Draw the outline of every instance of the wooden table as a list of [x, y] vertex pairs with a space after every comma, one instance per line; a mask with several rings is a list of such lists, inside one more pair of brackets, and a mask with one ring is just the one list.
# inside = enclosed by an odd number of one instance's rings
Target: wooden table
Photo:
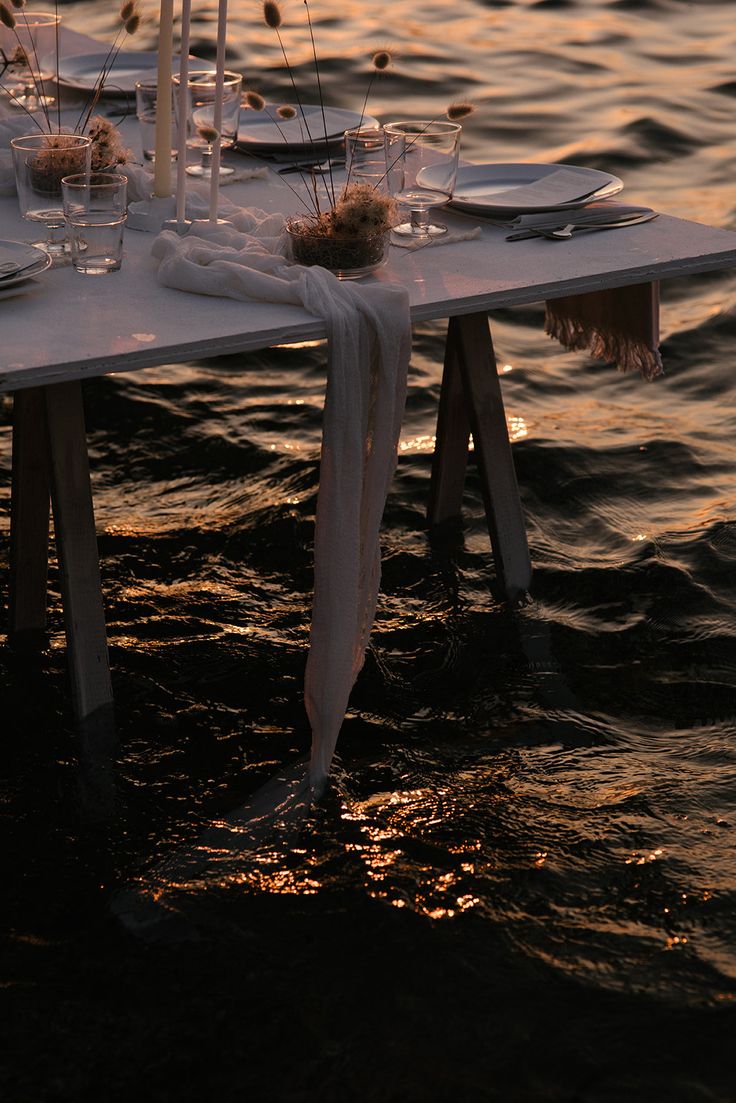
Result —
[[[45, 639], [49, 501], [53, 506], [75, 714], [83, 734], [96, 737], [112, 728], [112, 697], [81, 393], [82, 380], [98, 375], [324, 337], [324, 324], [299, 308], [199, 297], [159, 286], [148, 233], [126, 231], [123, 270], [103, 278], [82, 277], [68, 268], [44, 273], [39, 289], [0, 300], [0, 389], [14, 392], [9, 636], [16, 647], [36, 647]], [[404, 283], [410, 290], [412, 320], [450, 318], [431, 485], [430, 523], [438, 523], [459, 513], [470, 431], [474, 439], [497, 574], [509, 598], [524, 596], [530, 585], [531, 567], [487, 314], [488, 310], [736, 266], [736, 234], [663, 215], [653, 222], [605, 234], [584, 235], [569, 242], [530, 241], [506, 244], [504, 230], [485, 225], [480, 240], [409, 252], [397, 249], [376, 279]], [[272, 210], [293, 210], [294, 198], [282, 179], [271, 172], [268, 180], [231, 185], [223, 193], [236, 203]], [[0, 199], [0, 238], [27, 240], [30, 227], [20, 219], [16, 199]], [[448, 213], [451, 224], [468, 227], [474, 222]]]

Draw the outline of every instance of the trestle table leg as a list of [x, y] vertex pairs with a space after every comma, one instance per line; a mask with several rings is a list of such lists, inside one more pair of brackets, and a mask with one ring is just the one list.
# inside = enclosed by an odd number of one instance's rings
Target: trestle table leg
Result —
[[519, 496], [500, 385], [487, 315], [479, 313], [450, 319], [442, 390], [438, 418], [437, 443], [433, 472], [430, 522], [436, 523], [459, 511], [465, 462], [461, 455], [463, 447], [467, 453], [467, 436], [459, 410], [460, 396], [456, 376], [461, 377], [466, 417], [472, 433], [489, 532], [499, 584], [509, 601], [525, 600], [531, 583], [531, 566], [522, 507]]
[[460, 517], [467, 463], [470, 429], [460, 371], [456, 319], [450, 319], [447, 333], [443, 374], [440, 395], [427, 516], [430, 526], [436, 526]]
[[[47, 419], [51, 462], [51, 491], [74, 708], [82, 739], [82, 756], [85, 767], [100, 767], [104, 776], [107, 769], [106, 756], [114, 745], [113, 702], [86, 440], [81, 385], [76, 381], [48, 386], [46, 390]], [[101, 775], [96, 781], [106, 784], [106, 779]]]

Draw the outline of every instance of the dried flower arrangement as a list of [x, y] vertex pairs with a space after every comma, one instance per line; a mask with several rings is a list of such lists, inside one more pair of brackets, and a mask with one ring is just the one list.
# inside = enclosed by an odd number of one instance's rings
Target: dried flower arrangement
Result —
[[[386, 176], [374, 184], [351, 183], [350, 174], [341, 193], [336, 192], [333, 169], [334, 146], [328, 140], [321, 78], [309, 0], [304, 1], [323, 128], [321, 134], [311, 132], [281, 33], [282, 17], [279, 0], [263, 0], [263, 18], [266, 25], [275, 32], [294, 95], [297, 108], [286, 104], [279, 107], [273, 120], [280, 131], [279, 120], [289, 120], [299, 116], [304, 139], [316, 146], [324, 142], [324, 158], [328, 171], [319, 175], [306, 169], [301, 172], [303, 181], [308, 183], [307, 200], [293, 188], [294, 193], [307, 208], [306, 214], [287, 220], [287, 230], [291, 238], [294, 260], [306, 264], [318, 264], [338, 272], [376, 268], [385, 257], [390, 228], [398, 222], [398, 206], [395, 200], [379, 188]], [[372, 53], [370, 77], [361, 109], [358, 129], [362, 126], [374, 80], [390, 67], [393, 57], [389, 50], [381, 49]], [[455, 122], [475, 110], [470, 103], [458, 102], [450, 105], [445, 115]], [[265, 109], [265, 100], [257, 91], [247, 91], [245, 98], [247, 105], [257, 111]], [[325, 190], [320, 189], [321, 178], [325, 180]]]
[[79, 146], [72, 144], [76, 136], [67, 134], [45, 134], [44, 139], [44, 147], [35, 152], [27, 161], [27, 167], [29, 182], [35, 192], [50, 197], [58, 197], [61, 192], [61, 182], [64, 176], [84, 171], [84, 158]]
[[[43, 133], [48, 134], [49, 149], [58, 149], [59, 145], [54, 140], [56, 136], [64, 132], [89, 136], [92, 140], [91, 155], [91, 171], [102, 171], [112, 166], [126, 163], [130, 156], [115, 125], [104, 117], [93, 114], [110, 71], [125, 40], [137, 32], [141, 22], [136, 0], [125, 0], [120, 9], [117, 31], [89, 96], [72, 128], [62, 127], [59, 102], [55, 121], [43, 94], [43, 82], [37, 75], [38, 57], [28, 58], [26, 49], [17, 30], [23, 26], [26, 0], [0, 0], [0, 23], [14, 33], [17, 43], [12, 59], [5, 58], [5, 65], [0, 74], [11, 64], [26, 64], [29, 69], [42, 113], [29, 111], [15, 94], [7, 88], [2, 89], [28, 116], [31, 123]], [[46, 172], [53, 160], [55, 174], [59, 174], [64, 159], [54, 155], [47, 166], [39, 165], [39, 171]], [[56, 79], [58, 85], [59, 45], [57, 20], [56, 29]], [[58, 0], [55, 0], [54, 14], [58, 16]], [[67, 171], [78, 171], [75, 166]]]
[[[300, 175], [308, 185], [306, 201], [302, 192], [292, 189], [306, 209], [305, 215], [287, 220], [294, 259], [299, 263], [320, 265], [334, 271], [375, 268], [384, 257], [388, 234], [397, 217], [397, 205], [393, 199], [371, 185], [348, 182], [338, 194], [333, 171], [334, 146], [328, 141], [320, 70], [309, 3], [304, 0], [312, 52], [323, 133], [313, 133], [303, 109], [301, 98], [281, 33], [282, 15], [278, 0], [263, 0], [263, 18], [266, 25], [275, 32], [294, 95], [296, 107], [285, 103], [277, 109], [274, 121], [280, 131], [279, 120], [288, 121], [298, 116], [305, 140], [317, 147], [323, 143], [327, 172], [319, 176], [305, 169]], [[360, 116], [362, 125], [374, 79], [389, 67], [392, 57], [388, 50], [379, 50], [372, 54], [372, 70]], [[264, 110], [266, 101], [258, 92], [248, 91], [244, 99], [253, 110]], [[320, 187], [324, 178], [325, 188]]]

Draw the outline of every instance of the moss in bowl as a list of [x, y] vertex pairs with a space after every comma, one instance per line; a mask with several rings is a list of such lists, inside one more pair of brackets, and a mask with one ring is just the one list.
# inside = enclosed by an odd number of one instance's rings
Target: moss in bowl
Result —
[[395, 200], [367, 184], [348, 185], [331, 210], [289, 219], [286, 226], [290, 241], [292, 258], [295, 262], [309, 266], [317, 265], [326, 268], [342, 279], [356, 278], [373, 272], [387, 261], [391, 227], [396, 220], [397, 208]]

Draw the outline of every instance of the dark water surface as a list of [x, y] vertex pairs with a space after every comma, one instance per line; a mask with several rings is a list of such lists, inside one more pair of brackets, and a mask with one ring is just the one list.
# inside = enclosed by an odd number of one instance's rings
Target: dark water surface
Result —
[[[309, 738], [301, 697], [307, 638], [325, 348], [288, 348], [95, 380], [85, 390], [120, 739], [120, 807], [104, 828], [82, 823], [76, 800], [76, 750], [69, 713], [62, 625], [54, 602], [51, 650], [30, 669], [5, 650], [0, 657], [5, 739], [3, 911], [11, 936], [0, 979], [13, 1060], [2, 1086], [6, 1103], [66, 1100], [370, 1101], [459, 1100], [694, 1103], [736, 1101], [736, 639], [736, 418], [733, 405], [734, 277], [718, 275], [669, 283], [662, 289], [665, 378], [650, 386], [561, 351], [542, 335], [541, 307], [498, 312], [492, 319], [535, 569], [534, 605], [514, 614], [491, 597], [492, 568], [478, 481], [470, 470], [463, 533], [433, 546], [424, 522], [443, 340], [440, 324], [418, 325], [399, 468], [385, 516], [383, 590], [370, 652], [353, 694], [332, 788], [290, 851], [271, 850], [186, 901], [199, 941], [139, 943], [110, 917], [109, 896], [307, 750]], [[466, 129], [465, 153], [479, 160], [568, 160], [621, 174], [629, 200], [736, 229], [736, 31], [732, 4], [667, 0], [342, 3], [314, 0], [316, 27], [330, 102], [359, 108], [370, 48], [393, 44], [401, 55], [371, 102], [380, 118], [433, 113], [460, 95], [480, 105]], [[232, 61], [271, 99], [287, 98], [287, 86], [271, 34], [258, 23], [258, 4], [240, 2], [232, 13]], [[66, 24], [102, 34], [113, 24], [106, 4], [65, 5]], [[211, 53], [214, 7], [197, 18], [192, 49]], [[10, 470], [10, 403], [6, 401], [0, 435], [3, 465]], [[307, 79], [305, 36], [286, 31], [292, 54]], [[302, 5], [285, 5], [287, 24], [302, 20]]]

